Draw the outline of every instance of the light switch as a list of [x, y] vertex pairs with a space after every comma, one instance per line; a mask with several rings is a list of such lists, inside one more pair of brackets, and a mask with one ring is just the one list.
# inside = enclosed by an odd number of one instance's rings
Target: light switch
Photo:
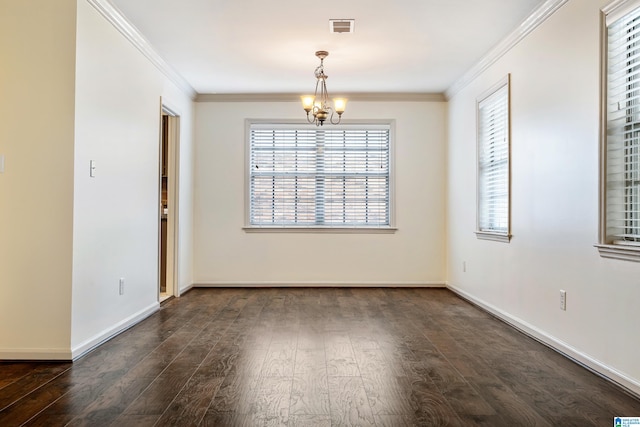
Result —
[[4, 173], [5, 167], [5, 157], [4, 155], [0, 155], [0, 173]]
[[95, 160], [90, 160], [90, 177], [95, 177], [95, 173], [96, 167]]

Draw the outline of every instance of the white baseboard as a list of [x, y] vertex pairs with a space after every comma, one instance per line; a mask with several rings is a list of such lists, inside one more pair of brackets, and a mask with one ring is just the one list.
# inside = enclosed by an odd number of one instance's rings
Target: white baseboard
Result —
[[180, 296], [191, 290], [195, 286], [193, 283], [186, 286], [183, 288], [179, 289], [179, 296]]
[[640, 382], [620, 371], [607, 365], [585, 353], [575, 348], [561, 340], [526, 322], [450, 284], [446, 286], [456, 294], [487, 311], [513, 327], [517, 329], [536, 340], [580, 364], [586, 368], [625, 389], [635, 396], [640, 397]]
[[446, 282], [419, 282], [405, 281], [383, 282], [361, 282], [335, 281], [297, 281], [293, 282], [283, 281], [265, 281], [255, 282], [233, 281], [211, 281], [207, 282], [195, 282], [192, 287], [260, 287], [388, 287], [392, 288], [397, 287], [446, 287]]
[[147, 307], [89, 339], [72, 349], [71, 354], [71, 359], [75, 360], [79, 358], [96, 347], [133, 326], [145, 319], [154, 313], [159, 309], [160, 305], [157, 301]]

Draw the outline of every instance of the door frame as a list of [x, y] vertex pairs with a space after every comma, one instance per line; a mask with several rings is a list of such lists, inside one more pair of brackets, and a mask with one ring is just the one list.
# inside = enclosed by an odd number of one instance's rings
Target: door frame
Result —
[[[169, 296], [180, 297], [179, 278], [179, 213], [179, 174], [180, 114], [161, 101], [160, 130], [159, 147], [160, 151], [159, 166], [158, 206], [161, 207], [162, 193], [162, 116], [168, 116], [167, 149], [167, 171], [167, 237], [166, 260], [166, 291]], [[158, 276], [157, 297], [160, 302], [160, 277], [161, 261], [160, 261], [162, 246], [160, 241], [162, 208], [158, 208]]]

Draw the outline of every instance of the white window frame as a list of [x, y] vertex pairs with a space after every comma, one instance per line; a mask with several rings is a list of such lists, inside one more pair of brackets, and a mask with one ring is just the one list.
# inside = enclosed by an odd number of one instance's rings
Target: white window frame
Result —
[[[640, 102], [637, 98], [630, 101], [629, 97], [640, 95], [640, 88], [635, 90], [635, 95], [625, 89], [623, 94], [617, 95], [615, 90], [609, 88], [610, 71], [615, 64], [609, 64], [609, 28], [624, 22], [631, 15], [640, 11], [640, 0], [615, 0], [602, 9], [601, 22], [601, 74], [600, 165], [599, 208], [599, 243], [595, 245], [602, 257], [640, 262], [640, 233], [637, 228], [640, 223], [640, 165], [640, 137], [624, 139], [624, 133], [632, 127], [635, 133], [640, 132]], [[616, 162], [616, 155], [628, 158], [633, 156], [635, 160]], [[636, 75], [633, 83], [640, 85], [640, 75]], [[613, 179], [614, 175], [623, 175], [622, 179]], [[637, 15], [638, 27], [640, 31], [640, 14]], [[614, 146], [616, 140], [620, 143], [620, 149]], [[640, 67], [640, 58], [634, 62]], [[623, 221], [623, 226], [614, 225]], [[630, 149], [635, 151], [629, 155]], [[623, 205], [622, 210], [617, 206]], [[616, 134], [621, 138], [614, 138]], [[628, 185], [630, 179], [633, 183]], [[638, 47], [635, 52], [640, 52]], [[620, 126], [621, 121], [625, 126]]]
[[364, 129], [368, 127], [373, 128], [388, 127], [389, 131], [388, 174], [389, 185], [388, 206], [388, 225], [351, 225], [347, 224], [335, 225], [323, 225], [319, 224], [307, 225], [277, 224], [251, 224], [251, 183], [252, 164], [251, 130], [253, 125], [286, 128], [317, 129], [306, 121], [292, 120], [283, 121], [278, 120], [246, 119], [245, 124], [246, 141], [245, 150], [245, 223], [243, 229], [247, 232], [323, 233], [393, 233], [398, 230], [395, 225], [394, 198], [395, 191], [394, 174], [394, 150], [395, 120], [372, 120], [364, 122], [343, 120], [342, 124], [326, 126], [328, 130], [334, 130], [354, 128]]
[[[508, 75], [478, 97], [476, 104], [477, 142], [477, 171], [476, 175], [477, 181], [476, 235], [478, 239], [498, 241], [508, 243], [511, 238], [511, 228], [510, 199], [511, 195], [510, 172], [510, 75]], [[499, 123], [493, 124], [504, 138], [500, 141], [495, 140], [487, 135], [483, 125], [489, 118], [486, 114], [492, 115], [496, 114], [495, 101], [506, 102], [503, 106], [498, 105], [497, 108], [504, 108], [504, 111], [497, 111], [501, 115]], [[500, 173], [497, 184], [503, 187], [503, 193], [493, 192], [486, 184], [488, 172]], [[495, 208], [498, 203], [505, 203], [504, 212], [496, 214]], [[500, 157], [497, 162], [501, 164], [496, 167], [494, 155], [496, 151]], [[493, 199], [491, 203], [486, 199]]]

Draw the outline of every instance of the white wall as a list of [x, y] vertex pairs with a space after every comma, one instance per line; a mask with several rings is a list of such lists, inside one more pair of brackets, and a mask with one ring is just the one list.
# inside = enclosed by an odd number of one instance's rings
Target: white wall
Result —
[[[182, 158], [183, 187], [191, 184], [191, 145], [192, 101], [170, 84], [160, 71], [91, 6], [84, 0], [78, 0], [75, 174], [72, 347], [76, 356], [125, 326], [158, 308], [158, 259], [159, 161], [161, 100], [183, 116], [181, 146], [186, 154]], [[191, 267], [187, 258], [190, 254], [191, 194], [187, 186], [179, 208], [184, 223], [181, 229], [181, 288], [191, 283]], [[96, 162], [96, 177], [89, 177], [90, 159]], [[119, 278], [125, 279], [124, 295], [119, 295]]]
[[73, 180], [75, 45], [76, 0], [35, 0], [27, 2], [19, 0], [7, 0], [0, 3], [0, 153], [5, 158], [5, 170], [0, 176], [0, 358], [68, 358], [70, 338]]
[[203, 285], [268, 284], [298, 285], [311, 284], [395, 284], [400, 285], [443, 284], [445, 280], [445, 185], [445, 142], [446, 104], [441, 102], [350, 102], [344, 119], [395, 119], [395, 208], [398, 231], [394, 234], [246, 233], [243, 229], [245, 213], [245, 119], [304, 119], [304, 112], [298, 102], [201, 102], [196, 104], [194, 283]]
[[[599, 10], [606, 2], [602, 0], [571, 0], [486, 71], [451, 99], [449, 104], [448, 189], [448, 275], [450, 286], [541, 338], [635, 391], [640, 393], [640, 342], [637, 338], [640, 327], [637, 305], [640, 298], [640, 263], [602, 259], [594, 246], [598, 237], [599, 27]], [[477, 96], [511, 72], [512, 162], [512, 240], [509, 244], [479, 240], [475, 236], [476, 167], [475, 104]], [[559, 289], [567, 290], [567, 311], [559, 309]], [[467, 272], [461, 269], [464, 260]]]

